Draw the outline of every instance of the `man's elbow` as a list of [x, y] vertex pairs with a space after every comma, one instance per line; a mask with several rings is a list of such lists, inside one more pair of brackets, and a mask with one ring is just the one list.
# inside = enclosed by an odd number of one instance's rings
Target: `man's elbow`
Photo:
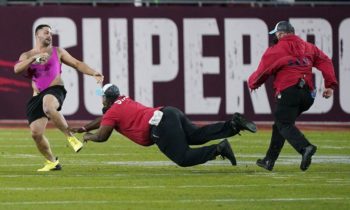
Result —
[[76, 64], [75, 62], [73, 67], [76, 69], [81, 71], [84, 67], [84, 63], [81, 61], [77, 61]]
[[19, 68], [15, 66], [14, 68], [14, 72], [15, 74], [19, 74], [22, 73], [22, 70]]
[[104, 142], [108, 140], [108, 136], [99, 135], [98, 138], [98, 142]]

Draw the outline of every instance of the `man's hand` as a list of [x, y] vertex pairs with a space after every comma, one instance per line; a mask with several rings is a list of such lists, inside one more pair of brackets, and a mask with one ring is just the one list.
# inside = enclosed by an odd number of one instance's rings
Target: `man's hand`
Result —
[[83, 135], [83, 139], [85, 143], [88, 141], [99, 142], [103, 142], [107, 141], [111, 134], [114, 128], [111, 126], [102, 126], [96, 131], [98, 132], [94, 133], [87, 132]]
[[98, 84], [102, 84], [103, 80], [104, 80], [104, 76], [100, 73], [99, 72], [95, 72], [93, 75], [93, 76], [96, 80]]
[[68, 130], [73, 133], [83, 133], [87, 131], [85, 127], [75, 128], [70, 128], [69, 126]]
[[48, 60], [50, 56], [49, 54], [45, 52], [46, 53], [42, 53], [36, 54], [37, 55], [33, 56], [34, 62], [35, 64], [46, 63]]
[[94, 134], [87, 132], [86, 132], [83, 137], [84, 144], [85, 143], [87, 143], [90, 139], [91, 141], [91, 138]]
[[332, 96], [333, 94], [333, 89], [331, 88], [326, 88], [323, 92], [323, 97], [327, 99], [328, 98]]

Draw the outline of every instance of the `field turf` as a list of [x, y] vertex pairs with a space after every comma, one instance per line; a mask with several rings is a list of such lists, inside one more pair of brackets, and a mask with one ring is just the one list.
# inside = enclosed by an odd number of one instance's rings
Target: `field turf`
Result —
[[[84, 210], [93, 209], [249, 209], [305, 209], [309, 210], [332, 209], [337, 210], [350, 209], [350, 131], [310, 131], [304, 132], [311, 142], [318, 146], [318, 150], [313, 159], [312, 165], [306, 172], [302, 172], [299, 168], [301, 156], [294, 151], [287, 142], [272, 173], [260, 168], [255, 165], [256, 159], [263, 157], [269, 143], [270, 131], [262, 131], [256, 134], [243, 132], [241, 136], [236, 136], [229, 139], [237, 158], [238, 166], [234, 167], [230, 165], [228, 160], [217, 159], [204, 165], [185, 168], [178, 167], [167, 159], [155, 146], [145, 148], [135, 144], [116, 133], [105, 143], [88, 143], [82, 151], [77, 154], [69, 147], [63, 135], [56, 129], [48, 129], [46, 135], [49, 139], [54, 152], [58, 157], [63, 167], [63, 171], [49, 172], [35, 172], [38, 168], [42, 167], [44, 160], [37, 150], [31, 137], [28, 129], [7, 129], [1, 128], [0, 133], [0, 210], [21, 209], [64, 209]], [[210, 144], [218, 142], [213, 140]]]

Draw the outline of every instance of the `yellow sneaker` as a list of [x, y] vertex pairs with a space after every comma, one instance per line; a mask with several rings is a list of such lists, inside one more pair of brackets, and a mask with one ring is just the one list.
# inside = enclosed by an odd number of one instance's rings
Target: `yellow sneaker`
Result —
[[79, 152], [82, 148], [83, 147], [83, 143], [78, 140], [75, 136], [70, 136], [72, 137], [68, 137], [68, 139], [67, 139], [70, 144], [71, 145], [75, 152]]
[[55, 162], [52, 162], [48, 160], [46, 160], [44, 167], [37, 170], [37, 171], [41, 172], [52, 171], [57, 170], [61, 170], [62, 167], [61, 166], [59, 163], [59, 161], [57, 157]]

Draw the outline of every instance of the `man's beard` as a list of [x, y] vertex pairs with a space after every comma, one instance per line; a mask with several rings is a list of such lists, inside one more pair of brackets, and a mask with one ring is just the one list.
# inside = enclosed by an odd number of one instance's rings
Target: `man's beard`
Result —
[[110, 108], [112, 104], [108, 104], [110, 105], [103, 106], [102, 111], [103, 114], [105, 114]]
[[110, 107], [108, 107], [104, 106], [102, 109], [102, 113], [105, 114], [108, 110]]
[[277, 44], [279, 40], [278, 39], [276, 36], [274, 36], [272, 42], [273, 45]]
[[44, 40], [42, 43], [42, 45], [46, 47], [50, 46], [52, 42], [50, 41], [52, 40]]
[[115, 102], [115, 98], [114, 100], [112, 99], [113, 100], [108, 100], [106, 104], [105, 103], [102, 109], [102, 113], [105, 114], [114, 103]]

